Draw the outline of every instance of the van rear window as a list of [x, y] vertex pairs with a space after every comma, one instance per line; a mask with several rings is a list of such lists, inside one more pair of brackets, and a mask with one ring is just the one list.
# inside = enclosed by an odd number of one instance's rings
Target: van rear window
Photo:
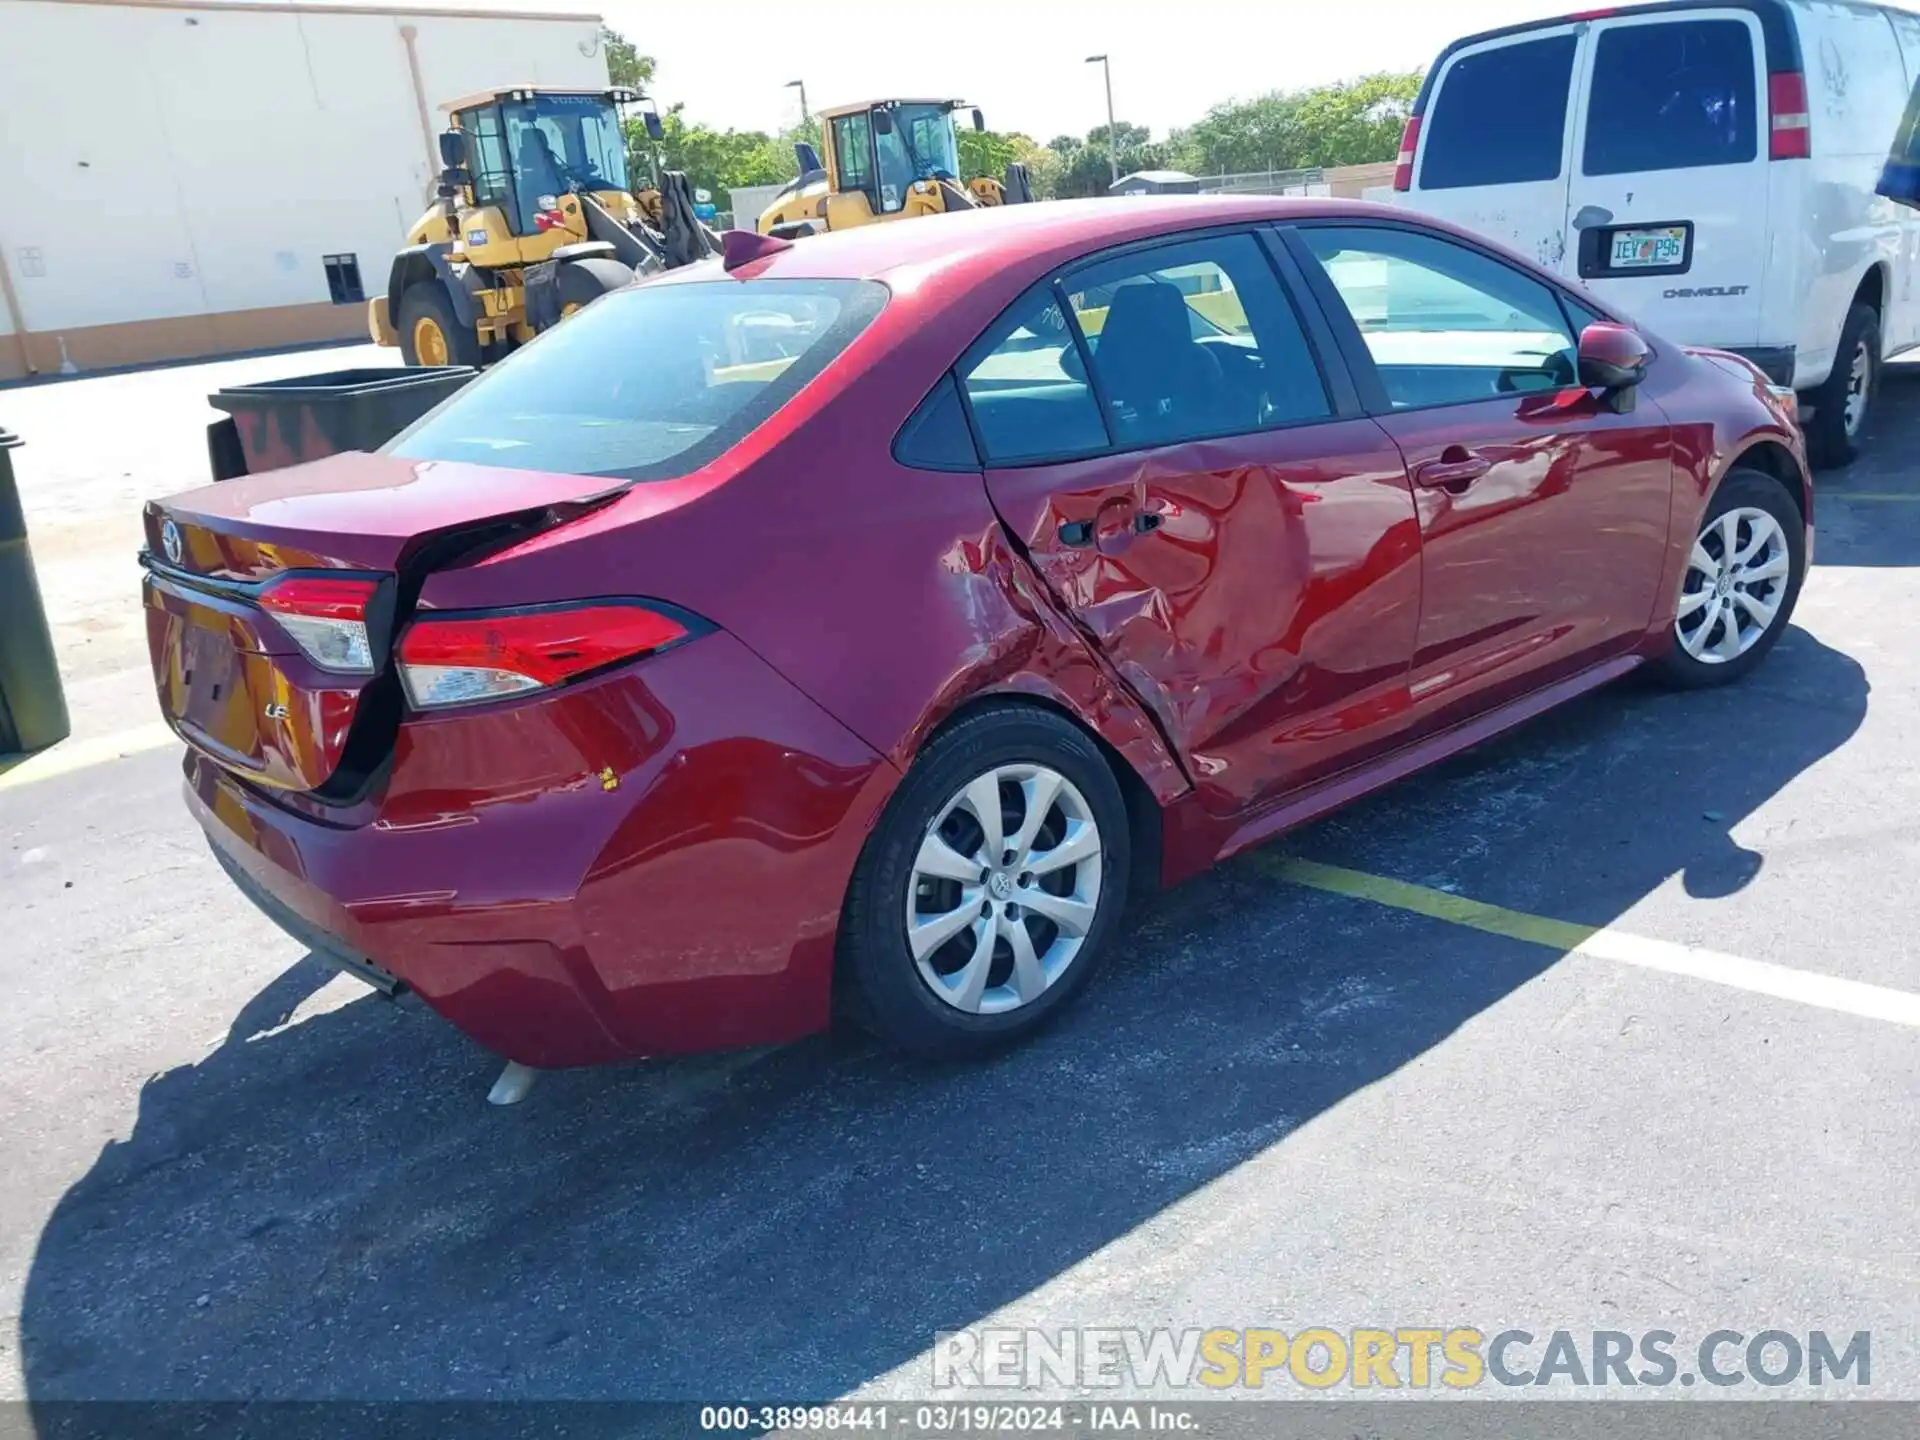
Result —
[[1601, 32], [1596, 50], [1583, 165], [1586, 175], [1606, 175], [1748, 163], [1758, 155], [1756, 70], [1750, 29], [1737, 18], [1624, 25]]
[[841, 352], [884, 306], [889, 292], [872, 280], [724, 280], [715, 282], [636, 286], [604, 296], [471, 382], [382, 448], [396, 456], [645, 481], [684, 476], [723, 453], [769, 417]]
[[1468, 53], [1457, 58], [1447, 70], [1423, 126], [1424, 140], [1419, 187], [1430, 190], [1554, 180], [1561, 174], [1567, 110], [1577, 43], [1574, 34], [1559, 34]]

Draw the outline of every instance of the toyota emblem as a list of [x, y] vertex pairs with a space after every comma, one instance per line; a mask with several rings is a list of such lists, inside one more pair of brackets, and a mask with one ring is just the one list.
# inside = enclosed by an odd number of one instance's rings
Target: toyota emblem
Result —
[[178, 524], [169, 518], [163, 525], [161, 532], [161, 540], [163, 549], [168, 562], [177, 565], [181, 562], [183, 551], [182, 539]]

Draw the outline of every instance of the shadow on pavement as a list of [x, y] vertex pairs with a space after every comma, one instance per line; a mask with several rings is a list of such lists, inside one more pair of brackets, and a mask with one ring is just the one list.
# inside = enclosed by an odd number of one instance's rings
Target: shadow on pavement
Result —
[[1869, 417], [1863, 455], [1847, 467], [1815, 473], [1816, 566], [1897, 567], [1920, 565], [1920, 363], [1895, 363], [1884, 369], [1880, 394]]
[[[1561, 958], [1553, 951], [1456, 932], [1376, 924], [1377, 910], [1276, 885], [1258, 860], [1241, 860], [1160, 899], [1136, 918], [1128, 946], [1067, 1021], [1022, 1050], [967, 1068], [917, 1067], [837, 1035], [757, 1056], [551, 1076], [515, 1111], [484, 1106], [480, 1052], [433, 1017], [370, 998], [281, 1027], [327, 972], [303, 961], [262, 992], [205, 1060], [149, 1080], [130, 1133], [63, 1197], [39, 1240], [19, 1321], [28, 1396], [39, 1405], [89, 1398], [716, 1398], [823, 1399], [915, 1358], [934, 1338], [1020, 1297], [1422, 1052]], [[1678, 696], [1619, 686], [1291, 839], [1290, 850], [1573, 920], [1603, 924], [1677, 874], [1696, 895], [1738, 890], [1765, 860], [1734, 847], [1726, 830], [1854, 734], [1869, 702], [1861, 668], [1797, 630], [1751, 683], [1728, 691]], [[1701, 745], [1701, 734], [1738, 725], [1739, 746]]]

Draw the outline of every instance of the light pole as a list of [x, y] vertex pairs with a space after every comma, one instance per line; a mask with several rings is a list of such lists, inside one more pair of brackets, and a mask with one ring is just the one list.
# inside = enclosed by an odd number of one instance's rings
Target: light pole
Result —
[[1110, 62], [1106, 54], [1087, 57], [1086, 64], [1101, 63], [1104, 71], [1109, 129], [1108, 146], [1112, 179], [1115, 184], [1120, 178], [1117, 150], [1117, 138], [1112, 91]]
[[803, 132], [810, 120], [810, 112], [807, 105], [805, 86], [803, 79], [787, 82], [785, 88], [797, 88], [799, 92], [799, 98], [801, 109], [801, 128]]

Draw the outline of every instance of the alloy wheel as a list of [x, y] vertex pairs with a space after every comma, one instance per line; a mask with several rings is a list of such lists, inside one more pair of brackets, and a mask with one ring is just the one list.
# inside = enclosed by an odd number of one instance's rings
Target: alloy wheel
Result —
[[1691, 550], [1675, 624], [1677, 637], [1685, 653], [1706, 664], [1725, 664], [1748, 652], [1772, 627], [1785, 600], [1791, 576], [1791, 559], [1785, 534], [1777, 520], [1765, 510], [1749, 506], [1733, 509], [1707, 523]]
[[1097, 915], [1104, 876], [1102, 835], [1086, 798], [1066, 776], [1042, 764], [1001, 765], [981, 774], [951, 796], [924, 831], [909, 882], [905, 916], [907, 945], [922, 979], [939, 999], [964, 1013], [1002, 1014], [1031, 1004], [1060, 980], [1078, 955]]

